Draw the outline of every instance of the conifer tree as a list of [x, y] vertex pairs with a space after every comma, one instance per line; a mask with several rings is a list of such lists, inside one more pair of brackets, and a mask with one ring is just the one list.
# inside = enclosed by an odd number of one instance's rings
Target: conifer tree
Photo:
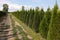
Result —
[[34, 15], [34, 9], [30, 9], [29, 14], [30, 14], [29, 19], [29, 23], [28, 25], [31, 29], [32, 27], [32, 26]]
[[60, 21], [59, 23], [60, 19], [58, 18], [60, 18], [59, 14], [60, 15], [59, 13], [58, 15], [57, 9], [58, 11], [58, 7], [57, 3], [56, 3], [53, 9], [51, 18], [50, 22], [49, 29], [47, 37], [47, 40], [60, 40]]
[[39, 7], [36, 7], [34, 14], [34, 18], [33, 21], [34, 19], [32, 26], [32, 28], [36, 33], [38, 29], [38, 23], [39, 15], [38, 17], [39, 13]]
[[40, 33], [42, 36], [42, 37], [46, 38], [47, 36], [48, 30], [49, 26], [48, 28], [50, 21], [51, 13], [50, 12], [50, 8], [48, 8], [45, 14], [44, 15], [44, 16], [41, 22], [40, 23], [40, 28], [39, 26]]

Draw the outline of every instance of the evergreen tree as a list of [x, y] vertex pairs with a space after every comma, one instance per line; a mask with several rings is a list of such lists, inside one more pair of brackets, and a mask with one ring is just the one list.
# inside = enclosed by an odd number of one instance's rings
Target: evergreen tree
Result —
[[30, 14], [28, 9], [26, 19], [26, 23], [28, 26], [29, 20], [29, 18]]
[[60, 40], [60, 21], [59, 23], [60, 19], [58, 18], [60, 18], [59, 14], [60, 15], [59, 13], [58, 15], [57, 9], [58, 11], [58, 7], [57, 3], [56, 3], [52, 12], [52, 14], [50, 22], [49, 29], [47, 37], [47, 40]]
[[38, 17], [39, 13], [39, 7], [36, 7], [36, 9], [34, 14], [34, 18], [33, 21], [34, 19], [32, 26], [32, 28], [36, 33], [38, 29], [38, 23], [39, 15]]
[[25, 19], [24, 20], [25, 10], [23, 5], [22, 8], [21, 12], [22, 14], [21, 13], [22, 19], [23, 23]]
[[34, 10], [32, 9], [30, 9], [29, 14], [30, 14], [29, 19], [29, 23], [28, 25], [31, 29], [32, 27], [32, 26], [34, 15]]
[[40, 28], [39, 26], [40, 33], [42, 36], [42, 37], [46, 38], [47, 36], [48, 30], [49, 26], [48, 28], [50, 21], [51, 13], [50, 12], [50, 8], [48, 8], [45, 14], [44, 15], [44, 16], [41, 22], [40, 23]]

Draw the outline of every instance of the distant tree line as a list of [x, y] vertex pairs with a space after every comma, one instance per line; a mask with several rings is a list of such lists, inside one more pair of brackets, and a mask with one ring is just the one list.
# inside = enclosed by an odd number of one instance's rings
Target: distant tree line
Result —
[[3, 9], [4, 10], [0, 11], [0, 17], [7, 15], [8, 11], [8, 5], [7, 4], [3, 4]]
[[35, 7], [37, 8], [35, 10], [31, 8], [30, 10], [25, 10], [23, 5], [22, 7], [22, 10], [20, 11], [12, 12], [13, 15], [17, 17], [17, 18], [23, 22], [28, 26], [34, 31], [37, 33], [40, 33], [42, 37], [47, 39], [48, 40], [60, 40], [60, 9], [59, 11], [58, 7], [57, 3], [56, 3], [53, 8], [52, 11], [49, 7], [46, 12], [45, 10], [44, 12], [43, 8], [39, 9], [39, 7]]

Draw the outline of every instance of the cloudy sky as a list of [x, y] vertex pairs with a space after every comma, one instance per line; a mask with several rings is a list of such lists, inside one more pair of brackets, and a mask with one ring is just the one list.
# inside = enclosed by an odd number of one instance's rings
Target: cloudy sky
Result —
[[[9, 10], [10, 12], [13, 11], [21, 10], [21, 7], [24, 6], [26, 10], [27, 9], [34, 8], [37, 6], [40, 8], [44, 8], [45, 11], [48, 7], [49, 6], [51, 8], [53, 8], [54, 5], [56, 0], [0, 0], [0, 10], [2, 10], [3, 6], [3, 4], [8, 4], [9, 6]], [[57, 0], [57, 2], [59, 6], [60, 9], [60, 0]]]

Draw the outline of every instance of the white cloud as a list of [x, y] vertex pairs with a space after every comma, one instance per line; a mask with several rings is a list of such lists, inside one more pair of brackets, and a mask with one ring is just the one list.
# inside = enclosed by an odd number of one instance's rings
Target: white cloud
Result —
[[30, 9], [31, 6], [29, 5], [21, 5], [12, 3], [7, 0], [0, 0], [0, 10], [4, 9], [3, 8], [3, 4], [8, 4], [9, 8], [9, 11], [12, 11], [21, 10], [21, 7], [24, 6], [26, 10], [27, 9]]
[[14, 10], [12, 11], [21, 10], [22, 6], [26, 7], [24, 8], [26, 9], [30, 9], [31, 6], [27, 5], [23, 5], [15, 4], [8, 4], [9, 6], [10, 11]]
[[3, 8], [3, 4], [8, 3], [6, 0], [0, 0], [0, 10], [4, 9]]
[[30, 8], [30, 6], [29, 5], [25, 5], [13, 4], [8, 4], [9, 6], [9, 8], [19, 9], [23, 6], [26, 8]]

